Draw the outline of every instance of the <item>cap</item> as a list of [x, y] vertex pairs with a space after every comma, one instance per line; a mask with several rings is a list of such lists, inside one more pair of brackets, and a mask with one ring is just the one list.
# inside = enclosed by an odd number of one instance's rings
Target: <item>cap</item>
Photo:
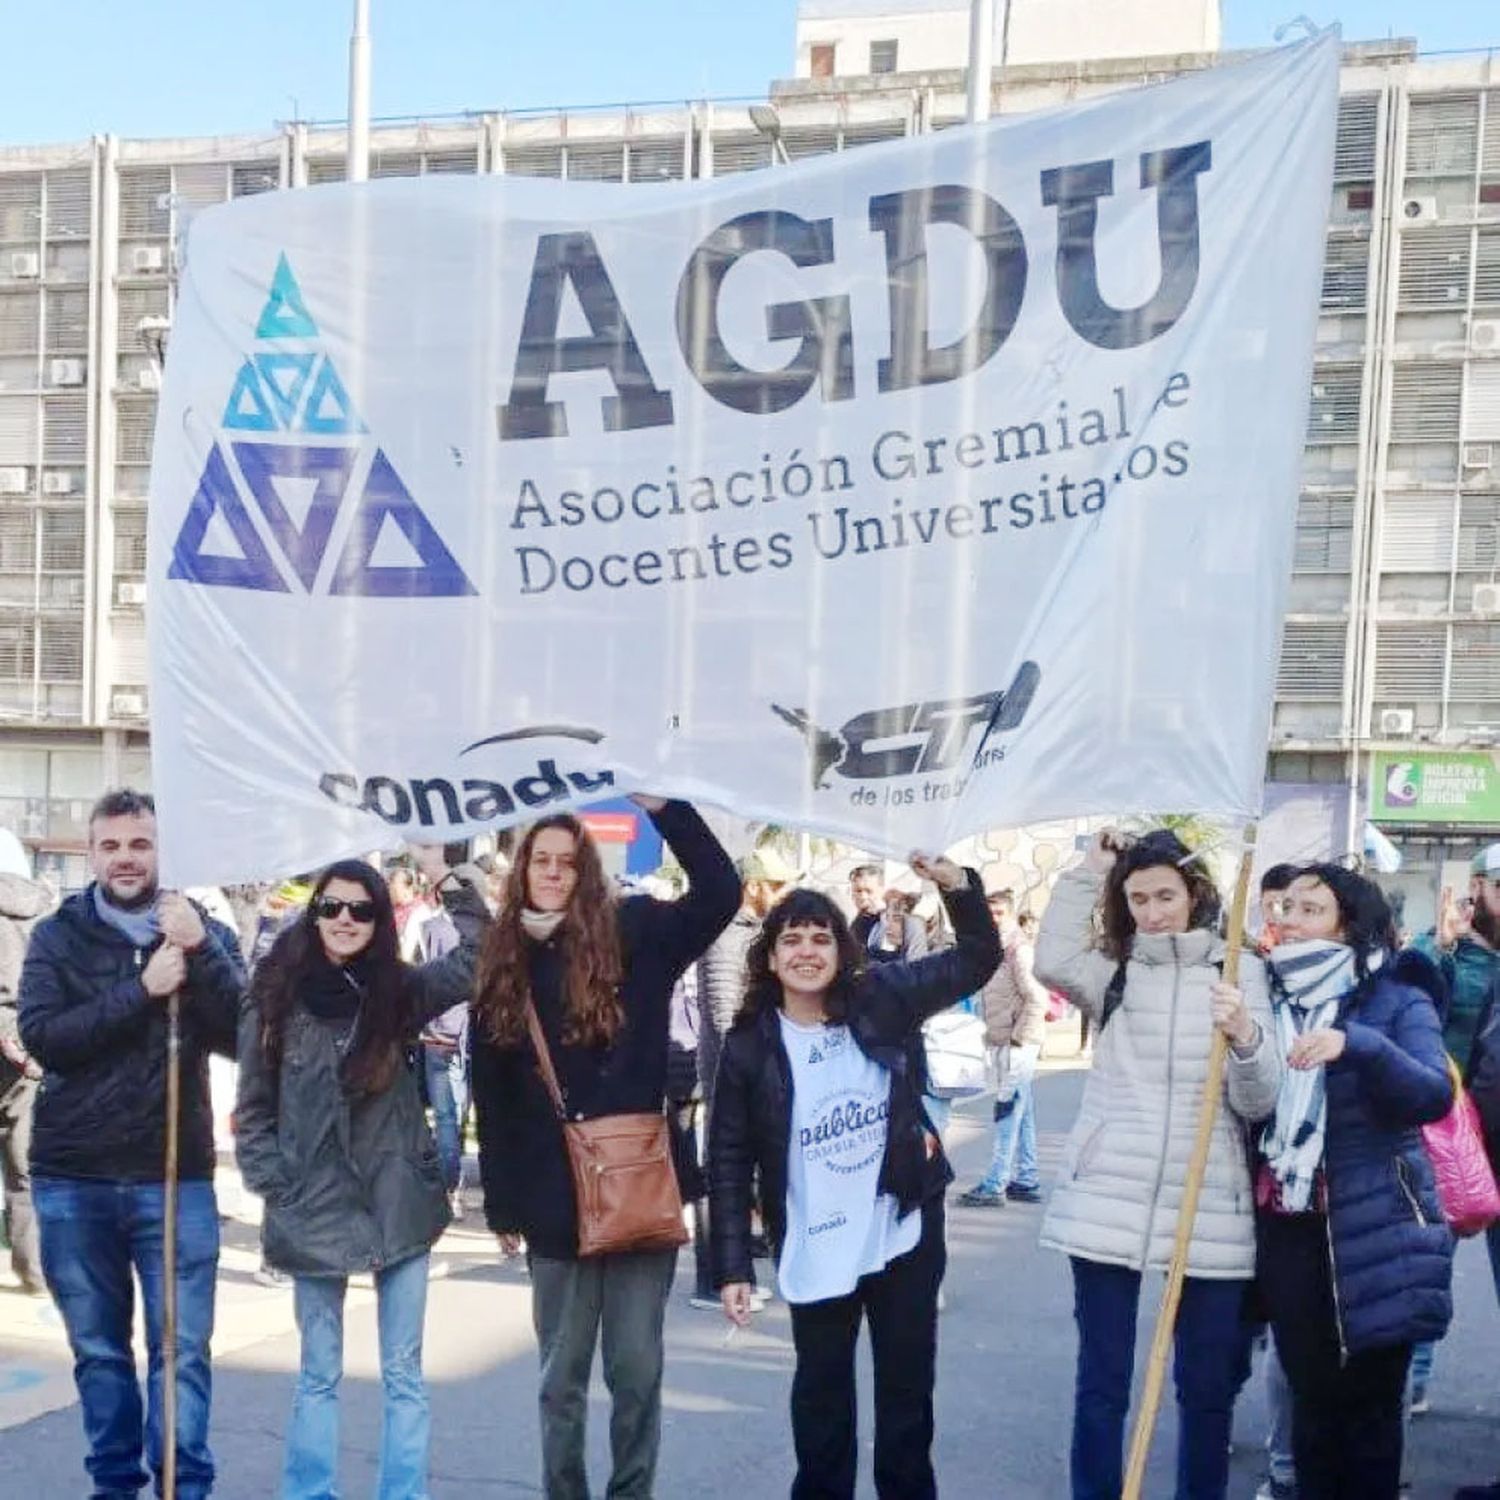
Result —
[[798, 877], [794, 866], [772, 846], [763, 846], [751, 850], [740, 862], [741, 877], [744, 882], [759, 881], [780, 885], [791, 883]]
[[1475, 855], [1470, 866], [1473, 875], [1488, 878], [1500, 878], [1500, 842], [1488, 846]]

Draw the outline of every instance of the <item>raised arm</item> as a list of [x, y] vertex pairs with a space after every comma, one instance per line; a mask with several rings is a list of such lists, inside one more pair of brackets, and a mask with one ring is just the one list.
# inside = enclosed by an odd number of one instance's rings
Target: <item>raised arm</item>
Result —
[[688, 891], [675, 901], [651, 901], [644, 915], [648, 942], [664, 945], [683, 967], [700, 957], [733, 918], [741, 902], [741, 884], [733, 862], [696, 810], [685, 802], [645, 798], [640, 801], [686, 874]]
[[1063, 993], [1071, 1003], [1097, 1021], [1102, 1012], [1106, 992], [1118, 966], [1093, 945], [1093, 915], [1103, 890], [1104, 876], [1080, 865], [1060, 874], [1040, 924], [1034, 964], [1035, 974], [1044, 984]]
[[470, 1002], [473, 997], [478, 964], [479, 947], [490, 917], [476, 886], [460, 872], [450, 872], [450, 877], [438, 886], [439, 896], [459, 935], [459, 946], [431, 962], [410, 968], [407, 979], [411, 987], [413, 1018], [418, 1031], [452, 1007]]

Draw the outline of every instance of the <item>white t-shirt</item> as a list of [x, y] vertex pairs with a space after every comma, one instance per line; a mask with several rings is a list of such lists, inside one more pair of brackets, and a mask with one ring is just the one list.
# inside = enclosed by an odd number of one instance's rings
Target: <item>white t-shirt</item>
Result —
[[845, 1026], [802, 1026], [781, 1015], [780, 1021], [782, 1038], [790, 1061], [793, 1089], [785, 1237], [777, 1275], [781, 1294], [790, 1303], [806, 1303], [849, 1294], [862, 1276], [881, 1270], [892, 1260], [916, 1248], [921, 1232], [921, 1214], [914, 1212], [898, 1223], [898, 1206], [893, 1196], [877, 1192], [887, 1138], [891, 1078], [889, 1072], [862, 1052]]

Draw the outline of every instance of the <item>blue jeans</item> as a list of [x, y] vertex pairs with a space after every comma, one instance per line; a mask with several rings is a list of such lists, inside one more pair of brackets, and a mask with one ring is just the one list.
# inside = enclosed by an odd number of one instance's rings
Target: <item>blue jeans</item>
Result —
[[[430, 1412], [421, 1367], [429, 1256], [425, 1252], [375, 1274], [383, 1399], [380, 1449], [375, 1494], [378, 1500], [426, 1500]], [[301, 1340], [301, 1361], [287, 1435], [282, 1500], [335, 1500], [339, 1468], [338, 1391], [343, 1371], [343, 1318], [346, 1277], [298, 1277], [294, 1285], [294, 1307]]]
[[[31, 1187], [39, 1227], [43, 1273], [68, 1333], [89, 1453], [85, 1462], [96, 1500], [124, 1500], [148, 1484], [142, 1454], [159, 1484], [162, 1462], [162, 1339], [165, 1287], [163, 1271], [164, 1185], [37, 1177]], [[179, 1185], [177, 1240], [177, 1493], [181, 1500], [199, 1500], [211, 1492], [215, 1470], [208, 1443], [211, 1394], [210, 1351], [220, 1233], [212, 1183], [190, 1180]], [[134, 1321], [134, 1272], [140, 1283], [149, 1355], [145, 1418], [131, 1341]]]
[[427, 1092], [433, 1110], [435, 1138], [445, 1185], [450, 1194], [461, 1185], [463, 1125], [468, 1105], [468, 1082], [463, 1048], [449, 1050], [423, 1045]]
[[[1124, 1427], [1130, 1397], [1141, 1274], [1132, 1270], [1072, 1257], [1079, 1342], [1071, 1460], [1072, 1500], [1118, 1500], [1122, 1488]], [[1186, 1277], [1175, 1332], [1174, 1378], [1179, 1412], [1176, 1500], [1223, 1500], [1227, 1489], [1232, 1409], [1242, 1370], [1246, 1333], [1242, 1318], [1247, 1281], [1210, 1279]]]
[[1041, 1047], [1030, 1045], [1006, 1049], [1006, 1080], [1011, 1096], [995, 1103], [995, 1137], [991, 1163], [980, 1187], [999, 1192], [1011, 1185], [1029, 1189], [1040, 1187], [1036, 1137], [1034, 1080]]

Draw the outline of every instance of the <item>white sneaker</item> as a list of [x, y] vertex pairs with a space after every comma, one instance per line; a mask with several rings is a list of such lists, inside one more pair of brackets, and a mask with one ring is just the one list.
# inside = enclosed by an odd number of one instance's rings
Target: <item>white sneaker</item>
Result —
[[702, 1296], [695, 1294], [689, 1298], [689, 1305], [694, 1309], [706, 1311], [722, 1311], [722, 1301], [716, 1297]]
[[750, 1298], [752, 1310], [757, 1311], [763, 1310], [774, 1298], [769, 1288], [757, 1286], [751, 1290]]

